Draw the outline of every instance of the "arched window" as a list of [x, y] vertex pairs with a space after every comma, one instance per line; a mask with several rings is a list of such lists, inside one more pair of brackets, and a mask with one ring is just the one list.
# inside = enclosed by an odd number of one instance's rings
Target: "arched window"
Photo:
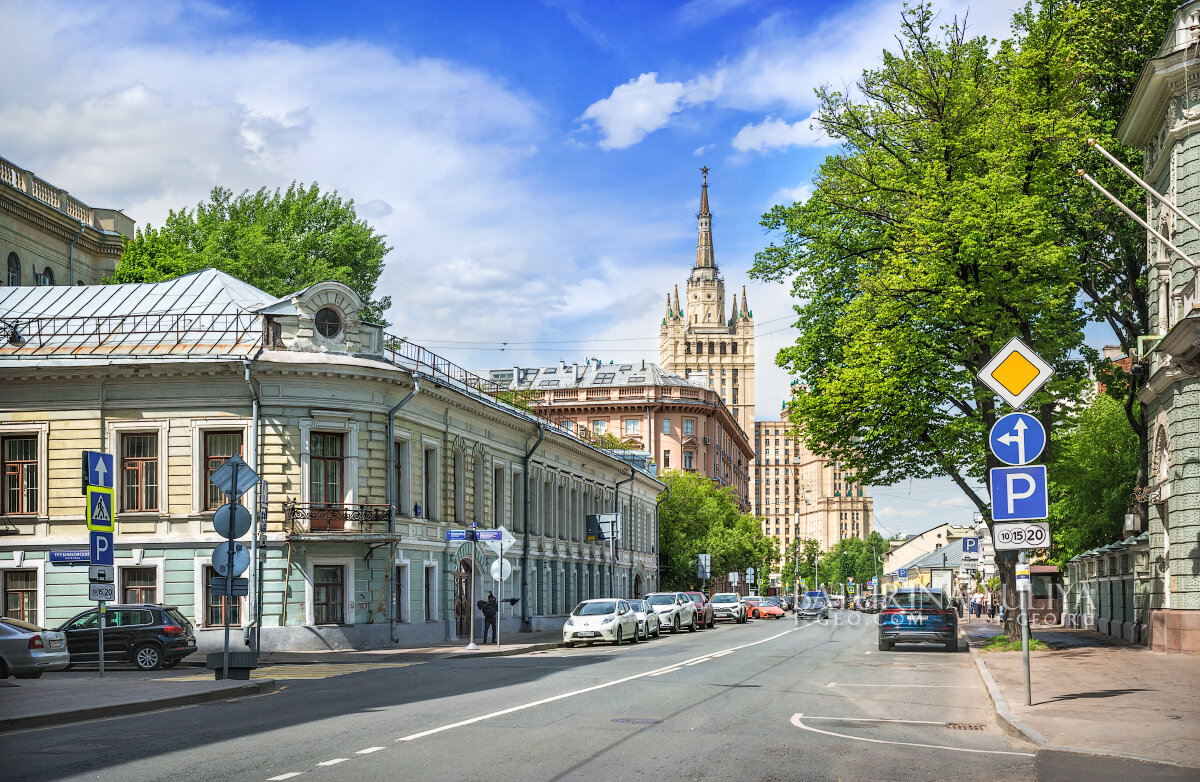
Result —
[[20, 286], [20, 274], [21, 270], [19, 258], [15, 252], [10, 252], [7, 259], [7, 285], [12, 286]]
[[713, 341], [709, 341], [708, 346], [708, 351], [709, 355], [715, 354], [715, 344]]
[[35, 275], [36, 279], [35, 281], [38, 286], [53, 286], [55, 283], [53, 270], [47, 266], [41, 274]]
[[703, 342], [697, 340], [696, 347], [696, 354], [703, 354], [704, 352], [703, 346]]
[[727, 343], [726, 343], [722, 341], [720, 344], [720, 354], [724, 355], [726, 352], [727, 347]]
[[731, 350], [732, 354], [736, 355], [738, 352], [738, 343], [736, 342], [732, 342], [731, 345]]

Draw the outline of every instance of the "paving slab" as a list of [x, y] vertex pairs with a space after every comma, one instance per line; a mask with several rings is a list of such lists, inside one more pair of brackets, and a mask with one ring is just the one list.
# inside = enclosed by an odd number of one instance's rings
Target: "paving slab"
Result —
[[1194, 657], [1162, 654], [1091, 631], [1059, 628], [1033, 629], [1033, 636], [1051, 646], [1052, 650], [1030, 653], [1032, 705], [1026, 706], [1022, 656], [1020, 652], [977, 652], [978, 645], [999, 631], [995, 624], [968, 622], [961, 626], [981, 664], [994, 680], [1005, 703], [997, 703], [998, 712], [1005, 707], [1020, 724], [1030, 727], [1055, 749], [1067, 748], [1087, 753], [1157, 761], [1200, 769], [1200, 665]]

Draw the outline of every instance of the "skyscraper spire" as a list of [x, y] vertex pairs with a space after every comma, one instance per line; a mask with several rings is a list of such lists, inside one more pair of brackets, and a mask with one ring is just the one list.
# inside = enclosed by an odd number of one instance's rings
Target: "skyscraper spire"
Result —
[[713, 250], [711, 228], [711, 215], [709, 207], [707, 188], [707, 175], [710, 170], [706, 167], [701, 167], [703, 177], [702, 192], [700, 211], [697, 216], [698, 220], [698, 236], [696, 268], [716, 268]]

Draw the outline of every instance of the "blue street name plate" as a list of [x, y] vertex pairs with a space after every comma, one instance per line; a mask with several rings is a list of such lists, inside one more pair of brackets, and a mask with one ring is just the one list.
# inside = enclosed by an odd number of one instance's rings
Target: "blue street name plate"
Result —
[[466, 530], [447, 530], [446, 535], [446, 541], [463, 541], [467, 539], [466, 534]]
[[49, 561], [53, 564], [90, 564], [91, 554], [90, 550], [51, 550], [49, 553]]

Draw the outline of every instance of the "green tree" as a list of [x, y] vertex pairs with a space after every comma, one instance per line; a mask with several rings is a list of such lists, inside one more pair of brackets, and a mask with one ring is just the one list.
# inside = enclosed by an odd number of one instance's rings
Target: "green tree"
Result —
[[797, 539], [794, 543], [792, 549], [785, 558], [781, 570], [781, 581], [789, 592], [795, 588], [797, 576], [809, 587], [813, 587], [815, 568], [820, 558], [820, 546], [819, 541], [812, 539]]
[[607, 431], [600, 434], [592, 443], [598, 448], [614, 450], [629, 450], [638, 448], [640, 445], [637, 441], [630, 439], [624, 439], [610, 432]]
[[320, 281], [335, 280], [350, 286], [367, 304], [366, 316], [379, 322], [390, 303], [390, 297], [375, 298], [375, 289], [388, 248], [383, 237], [356, 215], [353, 200], [343, 201], [335, 192], [322, 194], [315, 183], [308, 187], [294, 183], [284, 192], [264, 188], [252, 193], [245, 191], [236, 197], [226, 188], [214, 187], [207, 202], [200, 202], [194, 210], [170, 211], [162, 227], [139, 229], [127, 243], [111, 283], [157, 282], [206, 268], [216, 268], [276, 296], [284, 296]]
[[1049, 560], [1060, 565], [1081, 552], [1109, 543], [1121, 535], [1126, 508], [1130, 503], [1138, 462], [1138, 436], [1128, 425], [1122, 404], [1107, 395], [1097, 395], [1090, 403], [1067, 421], [1053, 462], [1048, 471], [1051, 477], [1051, 509], [1052, 543]]
[[[814, 451], [832, 457], [864, 483], [887, 484], [913, 477], [948, 476], [990, 521], [989, 497], [971, 484], [985, 479], [988, 466], [998, 466], [986, 452], [986, 434], [1001, 412], [992, 393], [975, 375], [1012, 336], [1018, 336], [1057, 369], [1054, 378], [1030, 403], [1047, 427], [1053, 421], [1058, 400], [1075, 395], [1084, 369], [1071, 358], [1082, 342], [1083, 315], [1074, 307], [1078, 281], [1076, 249], [1063, 245], [1057, 202], [1070, 184], [1069, 161], [1090, 130], [1080, 107], [1085, 99], [1067, 63], [1070, 53], [1062, 41], [1018, 18], [1014, 40], [1001, 43], [993, 56], [985, 39], [970, 39], [958, 21], [934, 34], [932, 8], [923, 4], [903, 11], [899, 54], [885, 53], [882, 67], [862, 74], [859, 101], [827, 88], [820, 91], [820, 126], [843, 147], [823, 162], [808, 202], [772, 208], [762, 224], [782, 237], [758, 254], [751, 274], [764, 280], [791, 280], [801, 334], [794, 345], [781, 351], [776, 361], [803, 380], [808, 390], [791, 400], [788, 413]], [[1000, 555], [997, 563], [1011, 584], [1015, 557]]]

